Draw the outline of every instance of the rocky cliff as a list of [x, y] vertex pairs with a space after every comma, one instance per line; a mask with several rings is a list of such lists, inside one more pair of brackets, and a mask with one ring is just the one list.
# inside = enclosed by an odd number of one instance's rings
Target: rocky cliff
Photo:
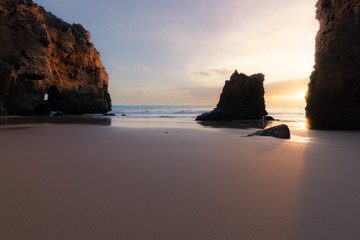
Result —
[[90, 33], [79, 24], [68, 24], [45, 10], [30, 0], [0, 0], [0, 102], [8, 114], [18, 114], [22, 115], [37, 114], [47, 114], [51, 110], [58, 110], [71, 114], [94, 113], [104, 113], [111, 110], [111, 100], [108, 91], [108, 76], [100, 60], [100, 55], [90, 41]]
[[360, 129], [360, 27], [360, 0], [319, 0], [316, 5], [317, 9], [316, 16], [320, 23], [320, 27], [316, 39], [316, 50], [314, 71], [311, 76], [307, 97], [307, 101], [306, 114], [311, 127], [317, 129]]
[[230, 80], [226, 81], [217, 106], [212, 112], [199, 115], [196, 120], [201, 121], [231, 120], [238, 120], [261, 119], [268, 114], [265, 109], [264, 92], [264, 88], [263, 84], [264, 80], [264, 75], [260, 73], [249, 76], [235, 71], [231, 76]]

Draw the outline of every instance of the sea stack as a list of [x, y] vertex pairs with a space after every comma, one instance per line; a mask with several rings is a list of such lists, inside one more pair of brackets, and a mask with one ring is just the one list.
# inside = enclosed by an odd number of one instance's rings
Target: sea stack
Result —
[[90, 33], [79, 24], [69, 24], [63, 21], [30, 0], [0, 0], [0, 105], [7, 114], [27, 115], [38, 114], [47, 114], [51, 111], [60, 111], [71, 114], [98, 113], [105, 113], [111, 110], [111, 100], [108, 91], [108, 76], [100, 60], [100, 55], [90, 41]]
[[307, 102], [306, 113], [311, 128], [316, 129], [360, 129], [360, 0], [319, 0], [316, 5], [317, 9], [316, 16], [320, 23], [320, 27], [316, 39], [316, 47], [314, 71], [310, 78], [310, 82], [306, 99]]
[[246, 120], [256, 120], [261, 119], [268, 114], [265, 109], [264, 92], [264, 75], [260, 73], [249, 76], [242, 73], [239, 74], [236, 69], [230, 79], [225, 82], [225, 85], [221, 94], [219, 102], [214, 110], [208, 113], [204, 113], [196, 118], [197, 121], [213, 121]]

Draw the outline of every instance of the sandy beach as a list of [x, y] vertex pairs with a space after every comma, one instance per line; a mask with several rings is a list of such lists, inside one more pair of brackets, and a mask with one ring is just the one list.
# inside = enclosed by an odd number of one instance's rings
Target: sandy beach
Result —
[[360, 88], [360, 0], [284, 0], [170, 1], [0, 0], [0, 240], [360, 240]]
[[255, 129], [232, 129], [197, 127], [170, 127], [166, 126], [140, 127], [73, 124], [19, 124], [0, 126], [0, 230], [0, 239], [18, 240], [59, 239], [135, 239], [224, 240], [243, 239], [358, 239], [360, 234], [360, 193], [357, 188], [360, 181], [359, 168], [360, 132], [345, 132], [313, 131], [298, 127], [292, 127], [293, 139], [284, 140], [267, 137], [242, 137]]

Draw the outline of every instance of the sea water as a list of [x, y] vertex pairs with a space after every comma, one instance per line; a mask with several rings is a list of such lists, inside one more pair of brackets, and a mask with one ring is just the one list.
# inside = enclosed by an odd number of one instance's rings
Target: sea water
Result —
[[[112, 113], [116, 114], [114, 118], [133, 119], [140, 119], [157, 120], [171, 119], [174, 121], [194, 121], [197, 116], [205, 112], [208, 112], [215, 108], [213, 106], [199, 105], [190, 106], [186, 105], [179, 106], [181, 105], [113, 105], [111, 114]], [[305, 122], [305, 112], [304, 108], [296, 107], [268, 106], [267, 109], [269, 115], [284, 122]]]
[[196, 116], [201, 114], [205, 112], [211, 111], [213, 107], [211, 106], [189, 106], [167, 105], [114, 105], [112, 108], [112, 113], [117, 114], [115, 115], [120, 117], [135, 118], [179, 118], [183, 119], [190, 118], [188, 119], [196, 118]]

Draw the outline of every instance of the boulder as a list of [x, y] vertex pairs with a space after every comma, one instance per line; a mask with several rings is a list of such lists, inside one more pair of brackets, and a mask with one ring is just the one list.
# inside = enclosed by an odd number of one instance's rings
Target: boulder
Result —
[[68, 24], [36, 4], [31, 0], [0, 0], [0, 100], [3, 104], [8, 114], [26, 115], [41, 114], [48, 114], [52, 111], [59, 111], [70, 114], [97, 113], [104, 113], [111, 110], [111, 100], [108, 90], [108, 75], [100, 60], [100, 55], [90, 40], [90, 33], [80, 24]]
[[316, 16], [320, 23], [320, 28], [317, 34], [316, 41], [315, 63], [314, 70], [310, 77], [310, 82], [306, 99], [307, 103], [306, 112], [310, 127], [314, 129], [360, 129], [360, 30], [360, 0], [318, 0], [316, 7], [317, 7]]
[[231, 80], [226, 81], [217, 106], [212, 112], [204, 113], [196, 118], [197, 121], [208, 121], [249, 120], [264, 119], [262, 118], [268, 114], [265, 109], [264, 92], [264, 88], [263, 84], [264, 80], [264, 75], [260, 73], [249, 76], [242, 73], [239, 73], [235, 70], [230, 79]]
[[280, 125], [269, 128], [262, 130], [257, 131], [254, 133], [247, 135], [248, 136], [270, 136], [283, 139], [290, 139], [290, 131], [287, 125], [283, 124], [281, 125]]

